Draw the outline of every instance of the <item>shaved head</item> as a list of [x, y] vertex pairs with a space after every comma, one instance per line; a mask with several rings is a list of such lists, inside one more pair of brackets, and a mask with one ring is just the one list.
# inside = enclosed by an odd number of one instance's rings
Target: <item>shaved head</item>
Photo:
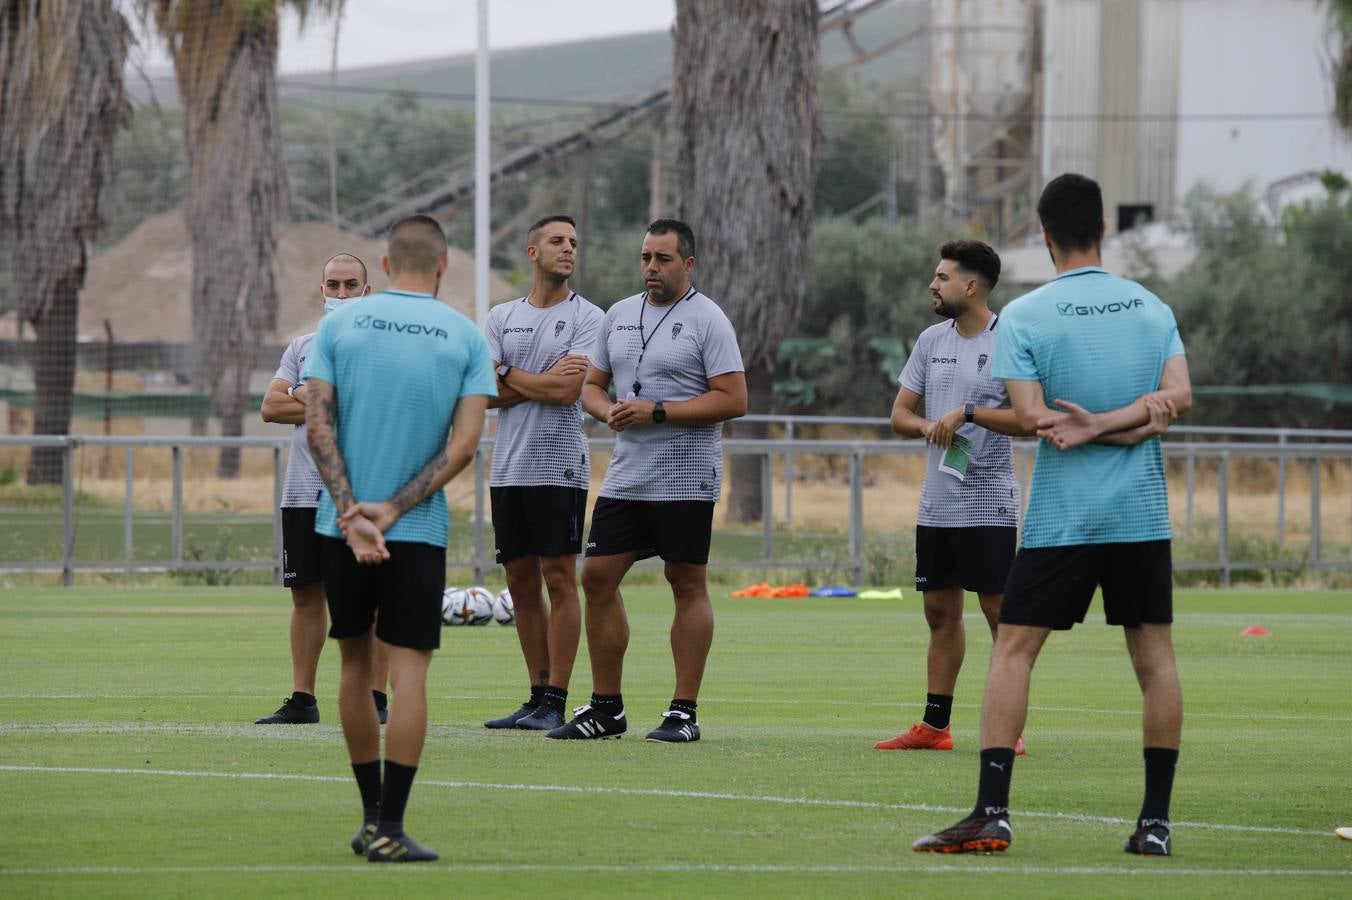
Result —
[[352, 254], [345, 252], [340, 252], [329, 259], [326, 263], [323, 269], [323, 274], [327, 278], [331, 266], [335, 263], [354, 263], [360, 268], [362, 284], [365, 284], [368, 280], [368, 274], [366, 265], [360, 258]]
[[447, 255], [447, 242], [440, 224], [429, 216], [415, 215], [403, 219], [394, 225], [389, 236], [387, 252], [391, 276], [400, 275], [435, 275], [440, 265]]

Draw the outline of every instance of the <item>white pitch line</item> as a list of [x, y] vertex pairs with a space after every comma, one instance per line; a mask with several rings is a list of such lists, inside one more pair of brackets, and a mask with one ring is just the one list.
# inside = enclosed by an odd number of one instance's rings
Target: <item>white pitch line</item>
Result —
[[[457, 789], [658, 797], [681, 799], [710, 800], [831, 808], [874, 809], [888, 811], [951, 813], [968, 813], [971, 807], [955, 807], [927, 804], [763, 795], [586, 785], [560, 785], [419, 779], [420, 785]], [[207, 771], [85, 767], [0, 765], [0, 772], [63, 774], [137, 775], [190, 778], [349, 783], [350, 777], [291, 773], [213, 772]], [[1328, 837], [1329, 831], [1258, 825], [1175, 821], [1172, 827], [1185, 829], [1323, 837]], [[1038, 818], [1106, 825], [1131, 825], [1135, 820], [1078, 813], [1018, 810], [1014, 818]]]
[[348, 865], [283, 865], [131, 867], [69, 867], [0, 869], [0, 876], [255, 874], [294, 873], [341, 873], [345, 875], [399, 872], [401, 876], [554, 872], [563, 873], [656, 874], [669, 873], [694, 874], [929, 874], [980, 875], [1062, 875], [1164, 877], [1352, 877], [1352, 869], [1260, 869], [1176, 868], [1171, 865], [1080, 867], [979, 864], [970, 866], [955, 864], [878, 865], [668, 864], [639, 865], [571, 864], [467, 864], [449, 863], [414, 866], [371, 867], [355, 862]]

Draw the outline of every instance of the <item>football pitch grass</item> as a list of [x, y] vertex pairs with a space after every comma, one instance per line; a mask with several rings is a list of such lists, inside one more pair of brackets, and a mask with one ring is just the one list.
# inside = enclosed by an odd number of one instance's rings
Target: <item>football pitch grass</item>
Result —
[[[625, 692], [631, 732], [619, 741], [554, 743], [537, 734], [487, 731], [481, 722], [514, 708], [526, 692], [514, 631], [498, 626], [445, 629], [429, 682], [431, 728], [406, 820], [411, 835], [442, 853], [436, 864], [374, 867], [346, 847], [361, 815], [336, 718], [336, 646], [326, 648], [320, 671], [321, 726], [254, 726], [289, 690], [286, 593], [278, 587], [10, 588], [0, 592], [0, 786], [10, 826], [0, 861], [0, 896], [355, 896], [387, 891], [407, 896], [1134, 896], [1349, 896], [1352, 892], [1352, 843], [1336, 839], [1333, 828], [1352, 823], [1351, 595], [1337, 593], [1179, 591], [1176, 638], [1188, 714], [1173, 805], [1175, 857], [1143, 860], [1121, 851], [1142, 790], [1138, 697], [1119, 630], [1105, 627], [1096, 603], [1089, 624], [1051, 638], [1033, 678], [1027, 755], [1014, 766], [1012, 848], [1002, 856], [913, 854], [910, 842], [961, 817], [975, 799], [978, 709], [990, 643], [969, 602], [969, 651], [954, 707], [955, 752], [880, 752], [871, 745], [919, 718], [927, 634], [915, 593], [898, 602], [850, 599], [739, 600], [714, 587], [718, 631], [699, 705], [704, 740], [681, 747], [642, 742], [670, 699], [669, 596], [658, 586], [627, 589], [632, 631]], [[579, 706], [590, 693], [584, 642], [569, 702]], [[1239, 637], [1253, 623], [1271, 628], [1270, 638]]]

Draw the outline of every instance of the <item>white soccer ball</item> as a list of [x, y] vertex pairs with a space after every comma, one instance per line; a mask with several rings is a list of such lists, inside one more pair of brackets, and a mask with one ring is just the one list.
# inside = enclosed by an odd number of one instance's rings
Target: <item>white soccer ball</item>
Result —
[[485, 625], [494, 618], [494, 594], [482, 585], [466, 589], [466, 611], [471, 625]]
[[470, 624], [470, 615], [468, 605], [468, 593], [464, 588], [446, 588], [443, 593], [442, 610], [442, 619], [444, 624], [450, 626], [460, 626]]
[[506, 626], [514, 624], [514, 604], [509, 590], [505, 588], [495, 596], [492, 609], [494, 619], [501, 625]]

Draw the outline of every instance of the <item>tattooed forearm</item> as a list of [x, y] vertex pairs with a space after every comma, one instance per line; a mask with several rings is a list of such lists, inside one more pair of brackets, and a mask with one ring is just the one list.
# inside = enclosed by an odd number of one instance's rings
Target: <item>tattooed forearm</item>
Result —
[[309, 396], [306, 405], [307, 442], [316, 468], [329, 491], [337, 512], [341, 515], [354, 503], [354, 499], [346, 467], [337, 443], [336, 432], [338, 409], [335, 387], [327, 382], [311, 379], [308, 385]]
[[395, 493], [388, 501], [397, 511], [401, 515], [424, 500], [439, 487], [438, 477], [449, 461], [447, 453], [444, 449], [435, 456], [406, 484]]

